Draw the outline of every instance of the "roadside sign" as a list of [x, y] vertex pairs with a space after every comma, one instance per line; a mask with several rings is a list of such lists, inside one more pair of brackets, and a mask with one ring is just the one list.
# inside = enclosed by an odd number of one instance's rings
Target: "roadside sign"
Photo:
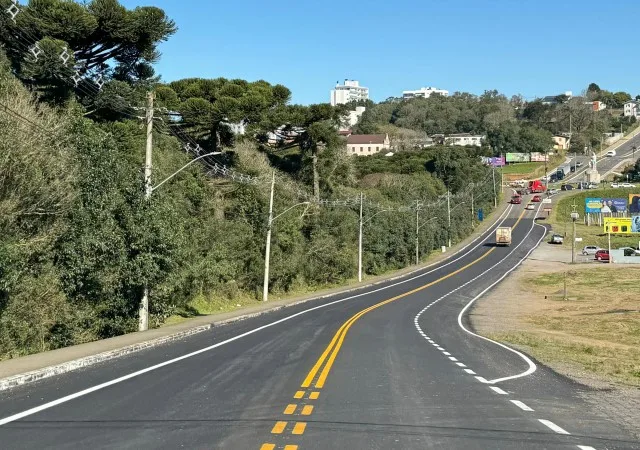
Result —
[[548, 204], [552, 203], [552, 199], [548, 198], [544, 198], [546, 199], [543, 199], [542, 203], [547, 204]]
[[550, 207], [544, 207], [544, 211], [547, 212], [549, 212], [553, 209]]
[[481, 207], [478, 211], [478, 219], [479, 221], [483, 221], [484, 217], [483, 210]]
[[583, 240], [583, 238], [577, 237], [575, 238], [575, 242], [582, 242]]

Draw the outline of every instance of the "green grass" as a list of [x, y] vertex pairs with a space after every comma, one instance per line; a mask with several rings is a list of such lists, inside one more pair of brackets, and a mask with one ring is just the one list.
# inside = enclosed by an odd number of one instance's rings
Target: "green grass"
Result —
[[[593, 373], [605, 379], [640, 387], [640, 298], [637, 294], [637, 281], [640, 274], [640, 268], [630, 267], [623, 269], [603, 265], [595, 267], [574, 269], [565, 272], [556, 272], [536, 275], [524, 279], [521, 287], [522, 295], [529, 295], [528, 301], [535, 302], [540, 306], [522, 316], [523, 322], [518, 331], [492, 334], [492, 337], [524, 348], [540, 360], [549, 364], [560, 363]], [[568, 300], [554, 301], [553, 296], [563, 291], [566, 282]]]

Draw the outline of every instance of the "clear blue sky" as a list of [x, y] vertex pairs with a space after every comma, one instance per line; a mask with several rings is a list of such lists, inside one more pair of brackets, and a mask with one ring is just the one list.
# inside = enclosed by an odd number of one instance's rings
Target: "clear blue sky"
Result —
[[369, 88], [371, 98], [376, 101], [399, 95], [404, 90], [429, 86], [478, 94], [488, 89], [496, 89], [508, 95], [519, 93], [528, 98], [561, 93], [571, 89], [576, 95], [592, 81], [604, 89], [640, 94], [640, 66], [637, 19], [640, 15], [640, 0], [537, 0], [525, 2], [518, 0], [365, 0], [308, 2], [304, 0], [181, 0], [120, 0], [125, 6], [154, 5], [163, 9], [178, 25], [179, 31], [159, 48], [164, 55], [156, 68], [166, 82], [187, 77], [260, 79], [286, 85], [293, 92], [293, 102], [306, 104], [328, 102], [330, 90], [337, 80], [356, 79]]

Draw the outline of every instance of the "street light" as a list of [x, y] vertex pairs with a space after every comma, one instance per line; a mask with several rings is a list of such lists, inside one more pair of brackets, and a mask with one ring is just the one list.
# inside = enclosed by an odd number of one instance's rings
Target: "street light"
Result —
[[365, 220], [363, 220], [363, 195], [361, 192], [360, 199], [360, 205], [359, 228], [358, 256], [358, 281], [361, 282], [362, 280], [362, 260], [363, 250], [362, 246], [363, 238], [363, 226], [370, 221], [376, 216], [385, 212], [391, 211], [388, 209], [384, 209], [379, 211], [375, 213]]
[[[145, 169], [145, 199], [149, 200], [153, 192], [176, 175], [197, 161], [207, 156], [220, 155], [222, 152], [213, 152], [205, 154], [193, 159], [155, 186], [151, 186], [151, 149], [150, 140], [148, 140]], [[148, 287], [145, 283], [143, 290], [143, 297], [139, 306], [139, 331], [144, 331], [148, 330], [149, 318], [149, 294]]]
[[273, 214], [273, 205], [275, 182], [275, 172], [273, 172], [271, 185], [269, 209], [265, 254], [265, 266], [263, 288], [263, 301], [268, 301], [269, 277], [270, 249], [271, 243], [271, 237], [272, 225], [275, 220], [294, 208], [303, 205], [311, 205], [308, 201], [295, 204], [274, 217]]

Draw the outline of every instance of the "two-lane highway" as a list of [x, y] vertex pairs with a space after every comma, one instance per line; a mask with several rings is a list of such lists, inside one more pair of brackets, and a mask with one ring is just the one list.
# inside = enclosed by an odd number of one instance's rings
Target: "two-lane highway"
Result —
[[[608, 419], [590, 414], [577, 396], [580, 387], [543, 368], [523, 354], [475, 335], [465, 316], [479, 296], [512, 270], [543, 238], [547, 230], [533, 221], [537, 212], [510, 205], [503, 216], [477, 240], [447, 260], [403, 278], [320, 301], [298, 305], [214, 329], [177, 342], [0, 393], [0, 447], [5, 448], [103, 448], [276, 449], [469, 448], [473, 449], [570, 448], [640, 448], [637, 443]], [[495, 225], [514, 226], [512, 246], [493, 247]]]

